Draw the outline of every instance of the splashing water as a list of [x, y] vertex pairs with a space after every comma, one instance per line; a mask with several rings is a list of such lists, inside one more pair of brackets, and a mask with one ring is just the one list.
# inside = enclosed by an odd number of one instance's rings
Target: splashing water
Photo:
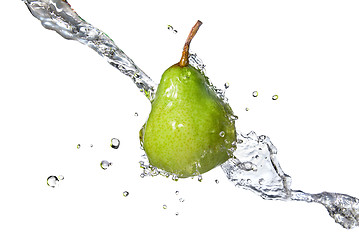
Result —
[[311, 202], [319, 203], [325, 206], [330, 215], [334, 220], [345, 228], [350, 229], [359, 226], [359, 199], [344, 194], [324, 192], [315, 194], [311, 194], [298, 190], [293, 190], [290, 188], [291, 184], [291, 177], [282, 170], [276, 156], [277, 150], [268, 137], [263, 135], [258, 137], [255, 132], [251, 132], [246, 135], [238, 134], [237, 143], [237, 148], [234, 153], [234, 157], [223, 164], [221, 166], [227, 177], [236, 186], [240, 188], [248, 189], [259, 195], [264, 199], [277, 200], [289, 200]]
[[59, 34], [66, 39], [75, 40], [89, 47], [97, 52], [101, 56], [105, 58], [108, 62], [122, 73], [131, 78], [136, 85], [146, 96], [150, 101], [154, 98], [154, 94], [156, 90], [157, 86], [140, 68], [136, 66], [132, 60], [120, 49], [108, 35], [85, 21], [73, 10], [67, 1], [61, 0], [23, 0], [34, 17], [40, 20], [43, 26], [48, 29], [56, 31]]
[[[344, 194], [324, 192], [316, 194], [311, 194], [298, 190], [291, 190], [291, 177], [282, 170], [276, 157], [277, 151], [275, 147], [267, 136], [257, 136], [255, 132], [251, 132], [245, 135], [238, 132], [234, 157], [225, 162], [221, 167], [229, 180], [237, 187], [250, 190], [265, 199], [276, 200], [286, 200], [301, 201], [319, 203], [325, 206], [330, 216], [338, 223], [345, 228], [349, 229], [359, 225], [359, 199]], [[23, 0], [32, 14], [41, 21], [42, 25], [48, 29], [54, 30], [66, 39], [75, 40], [90, 47], [103, 57], [113, 66], [132, 79], [136, 85], [146, 96], [151, 101], [153, 100], [157, 86], [122, 50], [117, 47], [113, 41], [105, 33], [83, 20], [71, 7], [65, 0]], [[174, 181], [178, 181], [178, 176], [158, 169], [141, 161], [140, 165], [143, 170], [141, 177], [161, 175], [167, 177], [171, 176]], [[190, 64], [205, 74], [205, 66], [195, 53], [191, 53], [189, 57]], [[212, 85], [212, 88], [222, 100], [228, 101], [224, 94], [224, 90], [218, 89]], [[57, 177], [50, 176], [48, 180], [48, 186], [55, 186], [58, 181]], [[277, 100], [279, 95], [274, 95], [272, 99]], [[233, 120], [237, 120], [238, 116], [233, 116]], [[125, 190], [124, 195], [128, 196], [128, 192]], [[164, 204], [163, 209], [168, 208]], [[198, 177], [202, 180], [202, 175]], [[255, 97], [259, 94], [256, 92]]]

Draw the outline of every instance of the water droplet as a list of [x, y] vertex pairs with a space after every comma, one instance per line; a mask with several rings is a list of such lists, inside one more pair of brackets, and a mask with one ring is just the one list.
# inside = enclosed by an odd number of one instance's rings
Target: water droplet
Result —
[[238, 116], [234, 115], [232, 115], [230, 116], [231, 120], [235, 120], [234, 121], [238, 120]]
[[106, 170], [106, 169], [112, 165], [112, 163], [105, 160], [104, 160], [102, 161], [101, 161], [100, 165], [102, 169]]
[[216, 178], [215, 183], [218, 184], [219, 182], [218, 178], [217, 180]]
[[55, 176], [49, 176], [47, 179], [47, 185], [53, 188], [54, 188], [58, 185], [59, 179]]
[[178, 216], [179, 214], [179, 212], [176, 212], [175, 215]]
[[142, 172], [140, 175], [141, 178], [144, 178], [145, 176], [144, 172], [143, 174]]
[[57, 177], [59, 180], [64, 180], [64, 176], [60, 175]]
[[245, 182], [244, 178], [243, 180], [242, 178], [239, 183], [241, 186], [244, 186]]
[[258, 97], [258, 92], [257, 91], [253, 91], [252, 96], [254, 97]]
[[224, 85], [225, 89], [228, 89], [229, 87], [229, 83], [227, 81]]
[[247, 183], [249, 186], [252, 182], [251, 179], [247, 179]]
[[90, 144], [91, 149], [93, 146], [93, 144]]
[[225, 136], [225, 132], [223, 131], [222, 131], [219, 133], [220, 137], [224, 137]]
[[201, 182], [202, 182], [203, 178], [202, 175], [198, 175], [198, 181]]
[[162, 209], [167, 209], [167, 205], [164, 204], [162, 207], [164, 208]]
[[184, 200], [185, 199], [181, 198], [180, 197], [179, 202], [184, 202]]
[[278, 95], [273, 95], [272, 98], [272, 100], [277, 100], [278, 99]]
[[80, 149], [81, 145], [79, 143], [77, 146], [77, 149]]
[[262, 185], [264, 181], [263, 177], [262, 179], [261, 177], [258, 182], [261, 186]]
[[247, 107], [246, 106], [245, 111], [249, 111], [249, 108]]
[[126, 197], [130, 194], [129, 193], [128, 191], [124, 191], [123, 194], [124, 197]]
[[112, 138], [111, 141], [111, 147], [114, 149], [118, 149], [120, 145], [120, 140], [116, 138]]
[[178, 31], [173, 28], [173, 26], [169, 25], [167, 27], [168, 30], [172, 31], [172, 33], [176, 34]]
[[137, 118], [138, 114], [137, 111], [136, 113], [135, 111], [134, 116], [136, 116]]
[[172, 178], [173, 181], [178, 181], [179, 177], [177, 175], [173, 175]]
[[179, 193], [179, 191], [176, 191], [175, 194], [178, 195]]

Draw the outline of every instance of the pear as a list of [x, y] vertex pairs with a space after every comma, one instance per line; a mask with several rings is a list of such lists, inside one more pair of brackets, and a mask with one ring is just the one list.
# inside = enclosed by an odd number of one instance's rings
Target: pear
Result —
[[203, 22], [198, 21], [192, 29], [188, 37], [184, 46], [180, 62], [175, 64], [167, 69], [163, 74], [154, 99], [151, 104], [151, 111], [147, 121], [140, 132], [140, 140], [151, 165], [176, 175], [182, 178], [198, 175], [206, 172], [225, 162], [232, 156], [233, 148], [233, 144], [236, 140], [236, 134], [234, 121], [232, 117], [234, 116], [230, 106], [219, 97], [205, 75], [200, 71], [189, 64], [189, 45], [200, 26]]

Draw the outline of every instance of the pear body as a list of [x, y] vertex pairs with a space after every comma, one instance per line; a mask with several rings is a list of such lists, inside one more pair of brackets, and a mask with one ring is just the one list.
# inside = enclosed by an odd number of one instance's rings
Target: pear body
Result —
[[229, 105], [222, 100], [217, 95], [209, 85], [208, 79], [200, 72], [190, 65], [183, 67], [176, 64], [166, 70], [162, 76], [155, 98], [152, 103], [149, 118], [143, 127], [140, 132], [140, 139], [147, 156], [151, 165], [168, 172], [173, 173], [181, 177], [188, 177], [197, 175], [208, 171], [221, 164], [230, 158], [233, 150], [233, 144], [236, 140], [236, 134], [234, 122], [232, 119], [233, 113]]

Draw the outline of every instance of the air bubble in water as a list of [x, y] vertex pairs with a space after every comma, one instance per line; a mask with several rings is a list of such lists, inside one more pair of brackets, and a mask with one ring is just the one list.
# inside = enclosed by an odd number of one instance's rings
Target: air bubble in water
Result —
[[123, 194], [124, 197], [126, 197], [130, 194], [129, 193], [128, 191], [124, 191]]
[[252, 94], [253, 97], [258, 97], [258, 92], [256, 91], [255, 90]]
[[47, 179], [47, 185], [53, 188], [55, 188], [58, 184], [59, 180], [58, 177], [54, 176], [49, 176]]
[[112, 138], [111, 141], [111, 147], [114, 149], [118, 149], [120, 145], [120, 140], [116, 138]]
[[106, 170], [106, 169], [112, 165], [112, 163], [107, 161], [108, 160], [105, 160], [101, 161], [100, 165], [102, 169]]
[[273, 95], [272, 98], [272, 100], [277, 100], [278, 99], [278, 95]]

